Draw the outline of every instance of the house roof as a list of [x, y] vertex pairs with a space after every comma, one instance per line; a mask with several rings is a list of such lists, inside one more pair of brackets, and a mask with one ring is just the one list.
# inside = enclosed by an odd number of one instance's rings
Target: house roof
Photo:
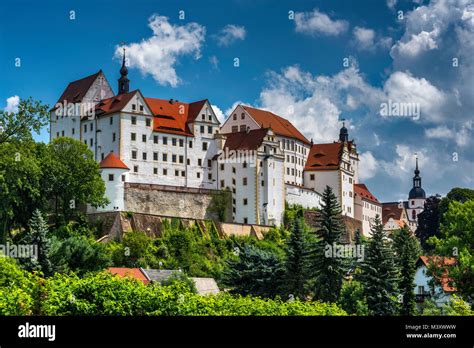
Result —
[[143, 273], [141, 268], [119, 268], [111, 267], [106, 270], [113, 275], [117, 275], [122, 278], [127, 277], [133, 278], [141, 281], [145, 284], [148, 284], [150, 281], [144, 273]]
[[220, 292], [220, 291], [214, 278], [202, 278], [195, 277], [191, 278], [194, 282], [197, 291], [199, 295], [216, 294]]
[[245, 111], [249, 113], [252, 118], [263, 128], [270, 128], [278, 135], [296, 139], [304, 143], [309, 145], [310, 143], [306, 137], [301, 133], [298, 130], [291, 122], [284, 118], [274, 114], [271, 112], [242, 105], [242, 107]]
[[391, 202], [389, 203], [382, 203], [382, 223], [385, 224], [391, 217], [395, 220], [401, 220], [402, 218], [404, 208], [400, 208], [398, 202]]
[[354, 184], [354, 189], [355, 193], [359, 195], [363, 198], [373, 202], [379, 204], [379, 202], [377, 198], [369, 191], [365, 184]]
[[105, 168], [116, 168], [125, 169], [129, 170], [129, 169], [126, 164], [122, 161], [120, 159], [115, 153], [111, 152], [100, 162], [99, 166], [104, 169]]
[[441, 277], [436, 277], [442, 287], [443, 291], [448, 292], [455, 292], [458, 290], [454, 287], [449, 284], [454, 280], [449, 277], [449, 272], [446, 267], [452, 266], [456, 265], [457, 261], [455, 257], [435, 256], [420, 256], [417, 262], [417, 266], [421, 263], [427, 267], [430, 265], [434, 265], [438, 268], [444, 268], [443, 272]]
[[226, 140], [224, 147], [230, 150], [257, 150], [261, 145], [268, 131], [268, 128], [261, 128], [253, 130], [225, 134]]
[[102, 72], [100, 69], [97, 73], [91, 75], [75, 81], [70, 82], [60, 97], [57, 103], [61, 103], [65, 101], [71, 103], [77, 103], [81, 102], [84, 97], [91, 86], [96, 79]]
[[192, 130], [188, 126], [188, 122], [193, 122], [197, 117], [202, 108], [207, 101], [207, 99], [191, 103], [184, 103], [173, 100], [169, 100], [154, 98], [145, 98], [146, 101], [155, 117], [154, 118], [154, 131], [169, 133], [180, 135], [193, 136]]
[[321, 144], [313, 144], [309, 152], [306, 164], [304, 170], [307, 171], [330, 170], [335, 170], [339, 168], [339, 163], [340, 163], [343, 150], [343, 142], [333, 142], [335, 143]]
[[121, 111], [138, 91], [139, 90], [135, 90], [127, 93], [120, 94], [116, 96], [101, 100], [101, 101], [96, 104], [95, 111], [96, 115], [99, 116], [105, 115]]
[[178, 270], [171, 270], [151, 269], [142, 269], [142, 270], [151, 281], [160, 283], [167, 280], [169, 278], [174, 274], [182, 271]]

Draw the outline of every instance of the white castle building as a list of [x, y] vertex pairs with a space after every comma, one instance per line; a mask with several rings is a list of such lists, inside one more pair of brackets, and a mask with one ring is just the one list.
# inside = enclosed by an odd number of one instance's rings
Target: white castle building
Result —
[[[116, 96], [102, 71], [69, 84], [51, 111], [50, 139], [65, 136], [76, 139], [87, 145], [100, 165], [110, 204], [96, 210], [90, 207], [90, 212], [126, 211], [126, 184], [158, 185], [178, 188], [181, 192], [201, 190], [229, 190], [232, 197], [232, 221], [246, 224], [281, 225], [285, 204], [300, 204], [307, 208], [321, 208], [321, 193], [327, 185], [333, 189], [344, 215], [362, 222], [362, 234], [368, 235], [371, 222], [376, 214], [382, 215], [382, 206], [365, 185], [358, 182], [359, 158], [354, 140], [349, 140], [347, 128], [343, 125], [337, 142], [323, 144], [313, 144], [286, 119], [267, 111], [239, 104], [221, 126], [208, 99], [190, 103], [146, 97], [138, 90], [130, 91], [124, 55]], [[414, 197], [411, 209], [419, 209], [419, 201]], [[149, 201], [150, 206], [161, 203]]]

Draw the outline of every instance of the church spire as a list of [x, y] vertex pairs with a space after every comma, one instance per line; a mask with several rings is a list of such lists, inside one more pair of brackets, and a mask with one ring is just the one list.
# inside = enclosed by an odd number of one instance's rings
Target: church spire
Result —
[[348, 140], [348, 131], [346, 127], [345, 126], [345, 119], [342, 119], [343, 126], [342, 127], [340, 130], [339, 139], [340, 142], [347, 142]]
[[425, 198], [425, 193], [421, 186], [421, 179], [420, 172], [418, 164], [418, 157], [416, 154], [416, 164], [414, 172], [413, 183], [413, 187], [410, 191], [409, 196], [410, 199], [417, 198]]
[[123, 57], [122, 66], [120, 70], [121, 77], [118, 80], [118, 94], [128, 93], [129, 91], [129, 79], [127, 78], [128, 72], [128, 70], [126, 66], [126, 50], [124, 46], [123, 51]]

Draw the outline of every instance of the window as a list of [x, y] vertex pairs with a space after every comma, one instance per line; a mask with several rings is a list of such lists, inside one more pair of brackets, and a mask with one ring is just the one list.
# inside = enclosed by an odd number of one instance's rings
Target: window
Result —
[[212, 126], [208, 126], [208, 134], [212, 134], [213, 131], [213, 127]]
[[240, 130], [241, 132], [246, 131], [246, 125], [240, 125]]
[[184, 146], [184, 140], [183, 139], [179, 139], [179, 146], [182, 147]]
[[248, 204], [248, 200], [249, 199], [245, 198], [243, 200], [243, 205], [247, 205]]
[[235, 212], [236, 214], [236, 208], [234, 207], [232, 209], [234, 214]]
[[315, 174], [310, 174], [310, 180], [313, 181], [315, 180]]
[[132, 110], [136, 110], [136, 104], [132, 104]]
[[90, 123], [90, 131], [93, 131], [93, 123]]
[[136, 164], [133, 168], [133, 171], [136, 173], [138, 173], [138, 167]]
[[165, 167], [162, 172], [164, 173], [162, 174], [166, 176], [167, 174], [167, 170]]
[[177, 156], [174, 154], [172, 154], [172, 162], [175, 163], [176, 163]]
[[172, 146], [176, 146], [177, 143], [177, 139], [176, 138], [172, 138]]
[[200, 133], [203, 134], [204, 134], [205, 130], [205, 128], [202, 124], [200, 127]]
[[153, 170], [153, 172], [155, 175], [158, 174], [158, 168], [154, 167]]
[[179, 176], [179, 170], [175, 170], [175, 176]]
[[233, 120], [237, 120], [237, 114], [233, 114]]
[[167, 137], [163, 137], [163, 145], [167, 145], [167, 140], [168, 138]]
[[418, 294], [420, 295], [424, 295], [425, 293], [425, 291], [424, 286], [418, 286]]
[[140, 105], [139, 107], [140, 111], [143, 111], [144, 109], [143, 105]]
[[162, 155], [162, 160], [165, 162], [167, 162], [167, 155], [168, 154], [164, 153]]
[[121, 176], [122, 182], [125, 182], [126, 178], [125, 175], [123, 175]]
[[133, 116], [131, 118], [131, 123], [132, 125], [136, 125], [136, 118], [137, 117]]
[[136, 133], [131, 133], [131, 141], [135, 141], [136, 139]]
[[158, 152], [153, 152], [153, 159], [154, 161], [158, 161]]
[[[87, 124], [85, 124], [84, 127], [84, 133], [87, 133]], [[58, 135], [59, 135], [59, 134], [58, 133]]]
[[202, 159], [198, 159], [198, 166], [202, 166]]
[[232, 178], [232, 185], [236, 185], [236, 181], [235, 178]]
[[114, 124], [113, 123], [113, 117], [114, 116], [110, 117], [109, 122], [110, 125]]
[[187, 162], [187, 165], [190, 165], [190, 159], [188, 158], [186, 162]]
[[247, 177], [244, 177], [243, 180], [243, 185], [246, 186], [247, 184]]
[[151, 119], [150, 118], [146, 118], [146, 126], [149, 127], [151, 126]]
[[245, 119], [245, 113], [241, 113], [241, 119]]
[[416, 219], [416, 211], [414, 210], [412, 210], [412, 218], [413, 220]]
[[75, 132], [75, 128], [72, 128], [72, 133], [74, 136]]
[[158, 144], [158, 136], [156, 135], [154, 135], [153, 140], [155, 144]]
[[209, 115], [208, 118], [209, 121], [212, 121], [212, 115]]
[[220, 187], [223, 188], [224, 188], [225, 184], [225, 182], [226, 181], [222, 180], [220, 182]]
[[261, 182], [261, 186], [264, 187], [265, 186], [265, 182], [263, 179]]
[[180, 155], [179, 158], [179, 163], [182, 163], [180, 164], [184, 163], [184, 156]]
[[245, 161], [243, 164], [243, 168], [247, 168], [247, 164]]
[[112, 136], [112, 142], [115, 142], [116, 140], [116, 133], [113, 133]]
[[193, 143], [191, 139], [189, 142], [189, 148], [193, 148]]
[[354, 196], [352, 195], [352, 191], [349, 191], [349, 197], [350, 197]]
[[352, 178], [349, 177], [349, 183], [352, 183], [353, 182]]
[[143, 134], [142, 137], [142, 142], [146, 142], [146, 134]]
[[207, 165], [210, 169], [212, 166], [212, 160], [209, 159], [207, 162]]
[[237, 125], [233, 126], [232, 127], [231, 132], [233, 133], [238, 132], [239, 129]]
[[[87, 139], [85, 139], [84, 142], [84, 144], [88, 145], [87, 144]], [[57, 133], [58, 138], [59, 137], [59, 133]]]
[[104, 158], [104, 153], [101, 153], [101, 160], [105, 159]]
[[212, 180], [212, 173], [208, 173], [208, 180]]
[[142, 158], [145, 162], [147, 159], [147, 154], [148, 153], [144, 152], [142, 154]]
[[243, 220], [244, 222], [244, 224], [248, 224], [248, 218], [245, 217]]
[[90, 145], [92, 148], [93, 144], [93, 140], [91, 137], [90, 141]]
[[181, 176], [184, 177], [185, 177], [185, 171], [181, 171]]
[[114, 181], [114, 174], [109, 174], [108, 177], [109, 182], [110, 181]]
[[64, 129], [61, 133], [62, 136], [64, 136]]
[[202, 145], [202, 149], [203, 151], [207, 151], [208, 147], [208, 143], [207, 142], [203, 142]]
[[205, 114], [202, 114], [202, 120], [205, 120]]
[[200, 172], [195, 173], [197, 174], [197, 177], [199, 180], [200, 176]]
[[137, 157], [137, 151], [133, 150], [132, 153], [132, 159], [134, 159], [134, 161]]
[[223, 164], [224, 163], [220, 164], [220, 170], [223, 171], [225, 169], [225, 165]]

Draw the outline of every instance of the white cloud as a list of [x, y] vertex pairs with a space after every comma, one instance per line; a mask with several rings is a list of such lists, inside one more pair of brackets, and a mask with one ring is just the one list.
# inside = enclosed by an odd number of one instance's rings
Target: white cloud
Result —
[[392, 9], [392, 11], [395, 7], [397, 3], [397, 0], [387, 0], [386, 3], [388, 8]]
[[15, 95], [10, 97], [6, 99], [7, 104], [4, 109], [4, 111], [8, 112], [15, 113], [18, 111], [18, 107], [20, 100], [19, 96]]
[[457, 146], [463, 147], [468, 145], [470, 140], [470, 134], [472, 130], [472, 122], [469, 122], [462, 126], [460, 130], [458, 131], [451, 129], [444, 125], [439, 126], [432, 128], [425, 129], [425, 137], [433, 139], [440, 139], [451, 140], [455, 142]]
[[[155, 14], [149, 18], [148, 25], [153, 32], [152, 36], [137, 43], [132, 43], [126, 46], [129, 66], [133, 68], [138, 68], [143, 75], [149, 74], [160, 84], [175, 87], [180, 83], [180, 79], [176, 73], [175, 66], [180, 56], [191, 55], [196, 59], [200, 59], [200, 53], [201, 47], [205, 39], [205, 27], [195, 23], [188, 23], [181, 26], [171, 24], [167, 17]], [[121, 59], [122, 53], [122, 47], [116, 47], [115, 57]]]
[[379, 168], [379, 165], [373, 154], [369, 151], [360, 154], [360, 158], [359, 175], [360, 180], [363, 181], [371, 178], [374, 177], [377, 172]]
[[336, 36], [341, 34], [347, 31], [349, 25], [347, 21], [343, 20], [335, 20], [331, 19], [328, 15], [321, 12], [317, 9], [312, 10], [314, 11], [308, 12], [296, 12], [295, 17], [296, 31], [302, 33], [313, 35], [318, 34], [332, 36]]
[[209, 57], [209, 61], [213, 68], [217, 70], [219, 69], [219, 62], [218, 58], [214, 55], [213, 55]]
[[211, 105], [211, 107], [213, 110], [216, 116], [221, 124], [225, 121], [225, 116], [222, 110], [216, 105]]
[[391, 47], [392, 41], [391, 37], [384, 37], [377, 35], [373, 29], [361, 27], [356, 26], [353, 31], [355, 42], [356, 49], [370, 51], [374, 51], [378, 48], [387, 48]]
[[231, 24], [227, 24], [217, 35], [214, 35], [215, 39], [216, 39], [219, 46], [228, 46], [238, 40], [244, 40], [246, 35], [246, 31], [244, 26], [239, 26]]

